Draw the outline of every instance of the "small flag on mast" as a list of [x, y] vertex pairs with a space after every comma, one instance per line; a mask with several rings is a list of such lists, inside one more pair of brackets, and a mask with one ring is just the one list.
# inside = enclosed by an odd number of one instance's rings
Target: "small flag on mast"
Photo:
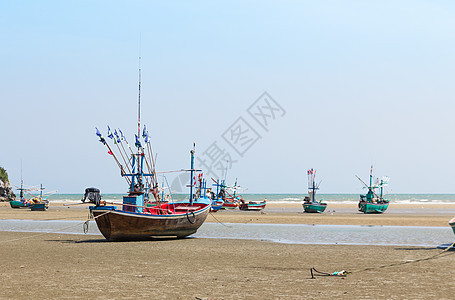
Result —
[[139, 138], [136, 134], [135, 136], [136, 140], [135, 145], [137, 148], [141, 148], [142, 147], [140, 141], [139, 142]]
[[99, 141], [103, 143], [105, 146], [106, 142], [105, 139], [104, 139], [98, 129], [95, 127], [96, 129], [96, 134], [99, 138]]
[[107, 136], [112, 139], [113, 139], [113, 135], [109, 126], [108, 127], [108, 135]]
[[143, 130], [142, 137], [145, 138], [147, 133], [146, 130], [146, 125], [144, 124]]
[[147, 131], [145, 135], [145, 141], [144, 139], [145, 143], [149, 143], [150, 141], [149, 134]]
[[121, 142], [121, 140], [118, 134], [116, 128], [114, 131], [114, 135], [116, 138], [116, 142], [119, 143]]

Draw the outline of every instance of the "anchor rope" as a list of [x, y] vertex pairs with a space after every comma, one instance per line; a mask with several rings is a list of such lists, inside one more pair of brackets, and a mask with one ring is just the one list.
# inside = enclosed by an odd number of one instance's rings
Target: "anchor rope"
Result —
[[344, 270], [331, 273], [323, 272], [316, 270], [313, 266], [310, 270], [311, 275], [311, 279], [315, 279], [315, 276], [334, 276], [345, 277], [349, 274], [357, 273], [379, 269], [396, 266], [419, 262], [426, 261], [437, 258], [441, 256], [451, 249], [455, 247], [455, 243], [453, 243], [442, 251], [434, 255], [428, 257], [415, 260], [412, 260], [401, 262], [378, 266], [374, 267], [369, 267], [355, 270], [351, 271], [346, 271]]
[[226, 227], [231, 228], [233, 227], [228, 225], [227, 225], [224, 223], [220, 221], [216, 218], [212, 212], [210, 212], [210, 215], [220, 224]]
[[17, 241], [31, 238], [43, 235], [54, 233], [58, 231], [67, 229], [78, 226], [83, 225], [84, 233], [86, 233], [85, 225], [86, 226], [88, 231], [88, 223], [90, 220], [94, 220], [108, 213], [110, 213], [110, 211], [108, 211], [96, 217], [90, 216], [89, 219], [81, 223], [79, 223], [64, 227], [56, 229], [46, 232], [36, 234], [19, 238], [4, 241], [0, 241], [0, 243], [4, 243]]

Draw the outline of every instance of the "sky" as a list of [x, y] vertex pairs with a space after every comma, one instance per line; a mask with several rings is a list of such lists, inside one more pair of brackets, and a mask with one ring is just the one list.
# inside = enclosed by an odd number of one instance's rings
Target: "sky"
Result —
[[[228, 155], [232, 164], [225, 177], [229, 183], [237, 181], [251, 193], [307, 193], [307, 169], [314, 168], [321, 183], [320, 193], [363, 193], [362, 186], [355, 174], [367, 181], [371, 164], [377, 177], [390, 176], [389, 191], [393, 193], [455, 193], [454, 135], [455, 119], [453, 72], [455, 65], [455, 4], [450, 1], [157, 1], [0, 1], [0, 110], [1, 116], [0, 165], [7, 170], [12, 184], [19, 186], [21, 175], [27, 185], [41, 185], [61, 193], [82, 193], [86, 187], [96, 186], [104, 193], [125, 193], [128, 188], [115, 163], [95, 134], [95, 126], [106, 136], [108, 127], [121, 128], [131, 145], [137, 129], [138, 72], [140, 55], [141, 79], [141, 123], [147, 125], [157, 159], [157, 171], [176, 170], [190, 167], [189, 152], [196, 141], [197, 167], [202, 168], [207, 177], [215, 176], [199, 162], [215, 155], [221, 163]], [[167, 178], [170, 183], [181, 180], [177, 173], [170, 173]], [[247, 134], [236, 139], [232, 134], [236, 128]]]

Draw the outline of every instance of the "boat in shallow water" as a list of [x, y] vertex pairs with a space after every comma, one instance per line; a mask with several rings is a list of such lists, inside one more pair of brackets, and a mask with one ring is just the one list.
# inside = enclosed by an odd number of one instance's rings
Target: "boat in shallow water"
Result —
[[[366, 214], [374, 214], [383, 213], [388, 208], [389, 204], [389, 200], [385, 199], [383, 191], [384, 187], [388, 185], [389, 177], [384, 177], [381, 179], [376, 179], [376, 181], [373, 185], [373, 176], [372, 174], [373, 170], [373, 166], [371, 166], [370, 173], [370, 180], [368, 185], [357, 176], [356, 177], [364, 184], [364, 188], [368, 188], [368, 191], [366, 195], [360, 195], [360, 200], [358, 205], [359, 211], [360, 211]], [[378, 195], [375, 191], [379, 188], [380, 192]]]
[[323, 213], [327, 207], [327, 203], [322, 202], [323, 198], [319, 201], [316, 200], [315, 195], [316, 197], [316, 192], [319, 188], [320, 183], [316, 184], [315, 178], [316, 174], [316, 170], [312, 169], [307, 170], [308, 180], [308, 184], [309, 196], [305, 196], [304, 200], [302, 204], [303, 208], [304, 208], [304, 212], [309, 213]]

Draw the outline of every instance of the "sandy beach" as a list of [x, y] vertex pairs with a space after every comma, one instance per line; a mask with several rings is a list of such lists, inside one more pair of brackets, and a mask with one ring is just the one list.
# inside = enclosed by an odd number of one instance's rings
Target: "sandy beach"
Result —
[[[138, 242], [107, 242], [102, 236], [0, 232], [0, 250], [3, 254], [0, 299], [98, 298], [103, 299], [132, 299], [143, 298], [174, 299], [325, 299], [329, 298], [352, 299], [453, 299], [455, 288], [453, 281], [455, 274], [455, 251], [448, 251], [433, 259], [382, 268], [377, 267], [427, 258], [441, 253], [442, 249], [412, 247], [278, 244], [264, 241], [189, 238], [181, 240], [165, 240]], [[448, 226], [448, 222], [455, 214], [455, 205], [426, 205], [424, 210], [420, 205], [393, 205], [384, 215], [365, 215], [357, 212], [355, 205], [332, 205], [325, 214], [303, 214], [297, 204], [271, 204], [262, 212], [224, 211], [209, 215], [207, 222], [241, 222], [299, 224], [342, 224], [416, 226]], [[0, 219], [73, 220], [86, 220], [88, 214], [87, 205], [69, 206], [54, 203], [47, 212], [32, 212], [26, 209], [12, 209], [5, 203], [0, 204]], [[347, 277], [319, 277], [311, 280], [310, 271], [311, 266], [323, 272], [352, 271]]]

